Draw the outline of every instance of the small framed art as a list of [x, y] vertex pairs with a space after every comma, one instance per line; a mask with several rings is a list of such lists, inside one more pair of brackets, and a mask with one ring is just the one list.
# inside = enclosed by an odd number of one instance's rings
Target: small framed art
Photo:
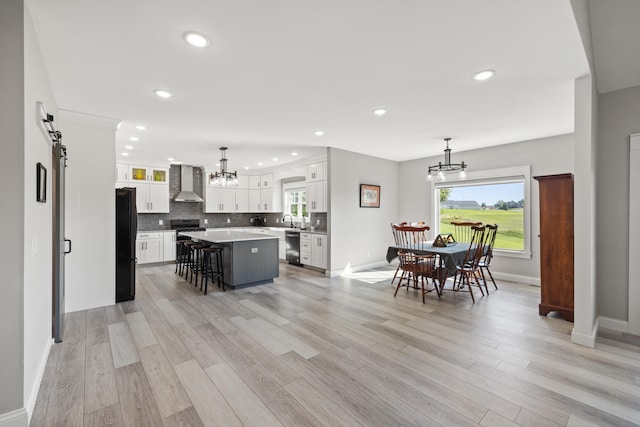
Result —
[[36, 192], [37, 190], [36, 198], [37, 202], [46, 203], [46, 197], [47, 175], [47, 170], [44, 165], [39, 162], [37, 164], [37, 171]]
[[360, 184], [360, 207], [369, 208], [380, 208], [380, 186], [376, 185]]

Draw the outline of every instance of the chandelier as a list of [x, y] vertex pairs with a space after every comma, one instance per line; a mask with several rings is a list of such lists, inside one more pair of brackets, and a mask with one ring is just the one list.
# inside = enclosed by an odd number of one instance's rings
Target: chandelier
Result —
[[467, 168], [463, 160], [461, 163], [451, 163], [451, 150], [449, 147], [449, 142], [452, 138], [445, 138], [446, 143], [445, 156], [444, 163], [440, 162], [436, 165], [428, 166], [428, 172], [427, 179], [432, 181], [433, 177], [433, 173], [436, 173], [437, 178], [443, 181], [446, 179], [445, 173], [456, 171], [459, 171], [459, 179], [466, 179], [466, 173], [465, 169]]
[[227, 172], [227, 162], [226, 153], [227, 147], [220, 147], [221, 154], [220, 165], [220, 170], [210, 174], [209, 177], [209, 182], [210, 186], [219, 186], [223, 187], [230, 186], [237, 186], [238, 184], [237, 172]]

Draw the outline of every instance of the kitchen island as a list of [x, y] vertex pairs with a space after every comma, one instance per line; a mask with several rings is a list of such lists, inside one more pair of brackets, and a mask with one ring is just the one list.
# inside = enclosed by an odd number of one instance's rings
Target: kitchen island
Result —
[[274, 278], [279, 276], [278, 237], [269, 235], [231, 230], [213, 230], [193, 232], [183, 232], [179, 234], [185, 236], [195, 241], [207, 242], [223, 248], [223, 266], [225, 286], [237, 289], [272, 282]]

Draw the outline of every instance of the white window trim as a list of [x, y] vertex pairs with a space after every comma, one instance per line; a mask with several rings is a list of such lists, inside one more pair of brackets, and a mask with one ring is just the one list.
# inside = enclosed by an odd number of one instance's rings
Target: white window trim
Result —
[[448, 180], [444, 181], [438, 181], [434, 178], [431, 182], [431, 193], [434, 197], [432, 198], [434, 231], [435, 235], [439, 234], [440, 217], [439, 202], [439, 188], [446, 187], [467, 186], [477, 181], [489, 183], [496, 183], [517, 179], [523, 179], [524, 183], [524, 198], [525, 202], [524, 211], [524, 250], [518, 251], [494, 248], [494, 255], [498, 257], [507, 257], [529, 259], [532, 257], [531, 250], [531, 207], [532, 203], [530, 195], [531, 177], [531, 169], [530, 165], [496, 169], [467, 172], [467, 178], [463, 180], [459, 179], [456, 174], [447, 176]]

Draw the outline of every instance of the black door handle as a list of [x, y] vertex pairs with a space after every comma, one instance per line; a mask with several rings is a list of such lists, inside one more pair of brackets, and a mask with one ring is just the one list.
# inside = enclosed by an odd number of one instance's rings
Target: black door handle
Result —
[[67, 254], [71, 253], [72, 249], [72, 243], [70, 239], [64, 239], [64, 241], [69, 243], [69, 250], [64, 252], [66, 254]]

